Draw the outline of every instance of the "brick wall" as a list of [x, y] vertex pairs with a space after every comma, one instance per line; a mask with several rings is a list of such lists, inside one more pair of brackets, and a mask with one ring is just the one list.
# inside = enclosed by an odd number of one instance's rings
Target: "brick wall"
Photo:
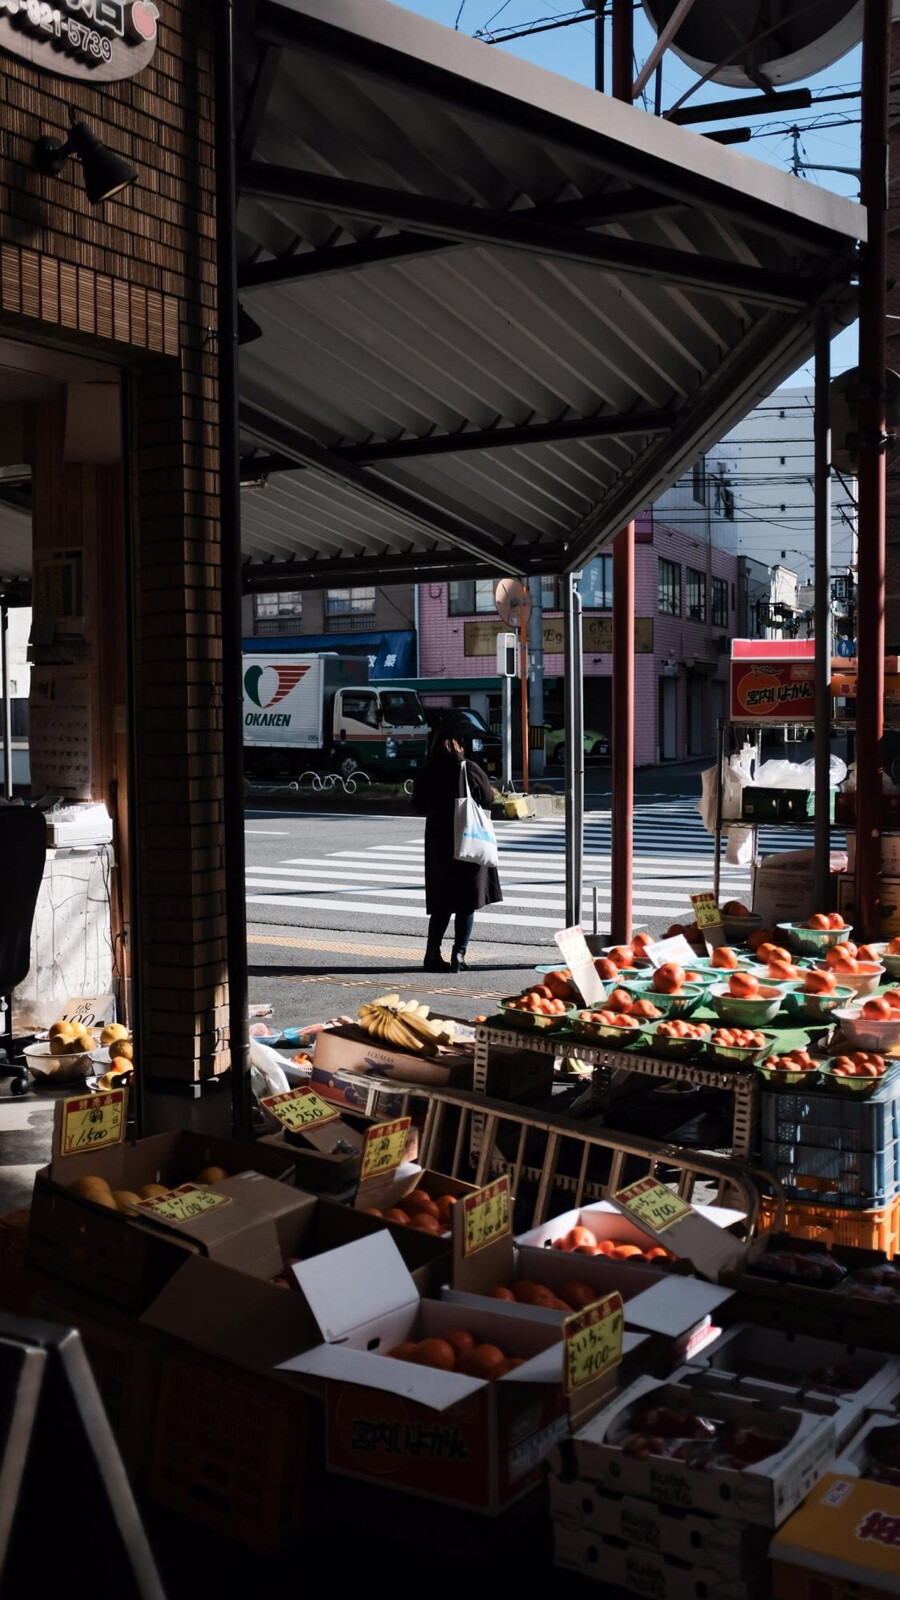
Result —
[[[0, 332], [126, 360], [131, 369], [132, 453], [128, 468], [134, 523], [136, 698], [137, 793], [131, 797], [142, 892], [137, 914], [142, 939], [143, 1069], [174, 1077], [203, 1077], [227, 1068], [222, 770], [220, 574], [215, 367], [215, 242], [211, 36], [206, 23], [213, 10], [196, 0], [167, 0], [161, 7], [159, 43], [152, 64], [134, 79], [108, 85], [80, 83], [38, 72], [15, 58], [3, 57], [0, 75]], [[65, 139], [70, 104], [97, 135], [140, 169], [139, 182], [98, 209], [87, 204], [77, 163], [70, 161], [58, 178], [43, 178], [32, 166], [32, 144], [42, 133]]]

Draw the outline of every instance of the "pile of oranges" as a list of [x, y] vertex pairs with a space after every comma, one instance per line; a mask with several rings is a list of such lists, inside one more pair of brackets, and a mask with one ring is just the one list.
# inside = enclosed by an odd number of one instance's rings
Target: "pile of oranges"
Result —
[[838, 912], [822, 913], [814, 913], [805, 924], [808, 929], [818, 931], [843, 930], [846, 925], [842, 916]]
[[656, 1032], [657, 1037], [679, 1040], [704, 1040], [708, 1038], [711, 1032], [710, 1025], [706, 1023], [692, 1023], [680, 1018], [662, 1022]]
[[762, 1064], [765, 1069], [777, 1071], [795, 1072], [816, 1070], [817, 1064], [805, 1049], [796, 1049], [786, 1054], [778, 1055], [769, 1055]]
[[540, 985], [524, 993], [515, 1000], [508, 1002], [508, 1009], [519, 1010], [533, 1014], [551, 1016], [565, 1014], [569, 1008], [565, 1000], [554, 997], [548, 985]]
[[651, 1001], [646, 999], [636, 999], [626, 990], [622, 988], [616, 988], [611, 992], [605, 1004], [604, 1010], [644, 1020], [656, 1020], [661, 1014]]
[[605, 956], [595, 959], [595, 968], [602, 981], [614, 981], [619, 971], [649, 965], [646, 949], [653, 941], [649, 934], [639, 932], [634, 935], [631, 945], [618, 945], [607, 951]]
[[454, 1330], [437, 1337], [429, 1337], [419, 1341], [403, 1341], [385, 1353], [388, 1357], [448, 1372], [454, 1371], [462, 1375], [485, 1380], [499, 1379], [523, 1364], [523, 1358], [510, 1357], [498, 1346], [492, 1343], [480, 1342], [467, 1330]]
[[712, 1033], [711, 1044], [726, 1048], [763, 1048], [767, 1042], [765, 1034], [759, 1030], [735, 1028], [718, 1028]]
[[406, 1225], [416, 1229], [437, 1236], [450, 1230], [451, 1210], [457, 1200], [456, 1196], [447, 1194], [433, 1198], [420, 1188], [405, 1196], [399, 1204], [386, 1210], [375, 1207], [364, 1208], [367, 1213], [384, 1220]]
[[568, 1312], [578, 1312], [593, 1304], [602, 1297], [599, 1289], [576, 1280], [570, 1280], [562, 1284], [557, 1295], [548, 1286], [528, 1280], [518, 1280], [508, 1287], [498, 1286], [490, 1291], [491, 1297], [500, 1300]]
[[613, 1260], [635, 1260], [639, 1258], [648, 1262], [663, 1259], [674, 1259], [670, 1253], [660, 1246], [654, 1245], [643, 1248], [631, 1243], [620, 1242], [610, 1239], [598, 1239], [589, 1228], [577, 1224], [566, 1234], [553, 1241], [553, 1249], [595, 1256], [605, 1256]]
[[583, 1011], [578, 1014], [578, 1020], [585, 1024], [610, 1026], [619, 1028], [623, 1030], [634, 1030], [639, 1026], [637, 1018], [628, 1014], [608, 1008], [600, 1011]]
[[880, 1054], [859, 1051], [850, 1056], [843, 1055], [834, 1058], [830, 1064], [832, 1074], [843, 1077], [854, 1077], [877, 1078], [883, 1076], [885, 1071], [885, 1061]]
[[857, 947], [848, 941], [833, 947], [815, 970], [826, 970], [831, 972], [839, 984], [843, 975], [865, 976], [881, 972], [882, 968], [877, 956], [868, 946]]

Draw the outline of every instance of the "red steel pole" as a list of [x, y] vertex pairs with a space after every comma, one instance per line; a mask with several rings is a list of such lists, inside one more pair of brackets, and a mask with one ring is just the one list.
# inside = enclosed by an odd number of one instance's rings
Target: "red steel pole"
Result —
[[527, 794], [529, 786], [529, 744], [528, 699], [527, 644], [527, 623], [524, 613], [521, 609], [518, 616], [519, 629], [521, 697], [522, 747], [522, 793]]
[[[614, 943], [627, 943], [631, 940], [633, 904], [634, 633], [634, 525], [632, 521], [616, 537], [613, 544], [612, 647], [611, 935]], [[612, 87], [614, 96], [631, 105], [633, 76], [633, 0], [612, 0]]]
[[867, 940], [880, 938], [880, 907], [885, 619], [886, 487], [885, 422], [887, 223], [887, 157], [892, 5], [889, 0], [866, 0], [863, 27], [861, 129], [861, 199], [867, 210], [868, 236], [861, 257], [859, 338], [858, 601], [857, 761], [856, 931]]

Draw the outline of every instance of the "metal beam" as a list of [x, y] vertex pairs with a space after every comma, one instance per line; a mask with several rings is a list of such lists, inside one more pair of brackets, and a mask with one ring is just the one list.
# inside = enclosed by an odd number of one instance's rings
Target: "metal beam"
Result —
[[732, 294], [743, 300], [798, 309], [806, 306], [818, 291], [814, 279], [802, 285], [797, 276], [606, 235], [581, 232], [522, 212], [500, 212], [399, 192], [389, 188], [266, 163], [242, 162], [239, 180], [240, 191], [258, 198], [298, 204], [311, 210], [393, 224], [427, 234], [596, 266], [600, 269], [648, 278], [704, 292]]
[[240, 429], [243, 433], [329, 478], [355, 490], [363, 497], [392, 509], [426, 534], [444, 540], [491, 564], [491, 570], [499, 574], [518, 575], [522, 569], [521, 559], [514, 555], [492, 534], [477, 525], [432, 505], [425, 499], [351, 462], [346, 462], [300, 430], [273, 418], [249, 404], [241, 403], [239, 410]]
[[789, 110], [809, 108], [814, 103], [810, 89], [793, 89], [778, 93], [738, 97], [713, 103], [697, 104], [663, 114], [665, 119], [682, 126], [760, 114], [772, 114]]
[[246, 103], [237, 140], [237, 153], [243, 159], [251, 157], [267, 110], [272, 88], [280, 64], [282, 52], [280, 47], [270, 44], [262, 49]]
[[[242, 568], [243, 591], [248, 594], [300, 589], [319, 589], [375, 579], [381, 583], [397, 584], [420, 582], [425, 574], [433, 581], [460, 580], [495, 576], [494, 566], [455, 550], [443, 549], [402, 553], [361, 555], [355, 557], [274, 562], [245, 562]], [[557, 549], [545, 556], [538, 569], [524, 557], [519, 570], [528, 575], [556, 574], [562, 563], [562, 552]]]

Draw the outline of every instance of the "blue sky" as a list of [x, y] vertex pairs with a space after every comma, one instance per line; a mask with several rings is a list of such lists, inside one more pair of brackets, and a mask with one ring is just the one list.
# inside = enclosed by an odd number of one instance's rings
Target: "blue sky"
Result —
[[[794, 143], [789, 128], [794, 123], [801, 129], [800, 159], [816, 165], [857, 168], [859, 159], [859, 100], [852, 99], [809, 109], [749, 121], [755, 137], [737, 151], [790, 171]], [[571, 15], [579, 9], [578, 0], [451, 0], [406, 0], [407, 8], [451, 28], [458, 21], [460, 30], [474, 36], [485, 30], [515, 28], [561, 15]], [[593, 20], [586, 12], [584, 22], [510, 43], [485, 44], [485, 48], [503, 48], [578, 82], [593, 83]], [[803, 81], [815, 94], [859, 88], [860, 50], [856, 49], [816, 76]], [[663, 108], [671, 106], [696, 80], [696, 75], [669, 50], [663, 62]], [[833, 371], [838, 372], [857, 363], [857, 334], [855, 326], [839, 335], [832, 348]], [[856, 176], [826, 171], [809, 173], [807, 180], [858, 200], [859, 190]], [[637, 65], [643, 64], [656, 35], [641, 11], [635, 13], [635, 53]], [[711, 83], [702, 86], [692, 98], [695, 103], [733, 97], [738, 92]], [[792, 382], [812, 383], [811, 368], [801, 369]], [[740, 126], [743, 119], [735, 118], [733, 125]]]

